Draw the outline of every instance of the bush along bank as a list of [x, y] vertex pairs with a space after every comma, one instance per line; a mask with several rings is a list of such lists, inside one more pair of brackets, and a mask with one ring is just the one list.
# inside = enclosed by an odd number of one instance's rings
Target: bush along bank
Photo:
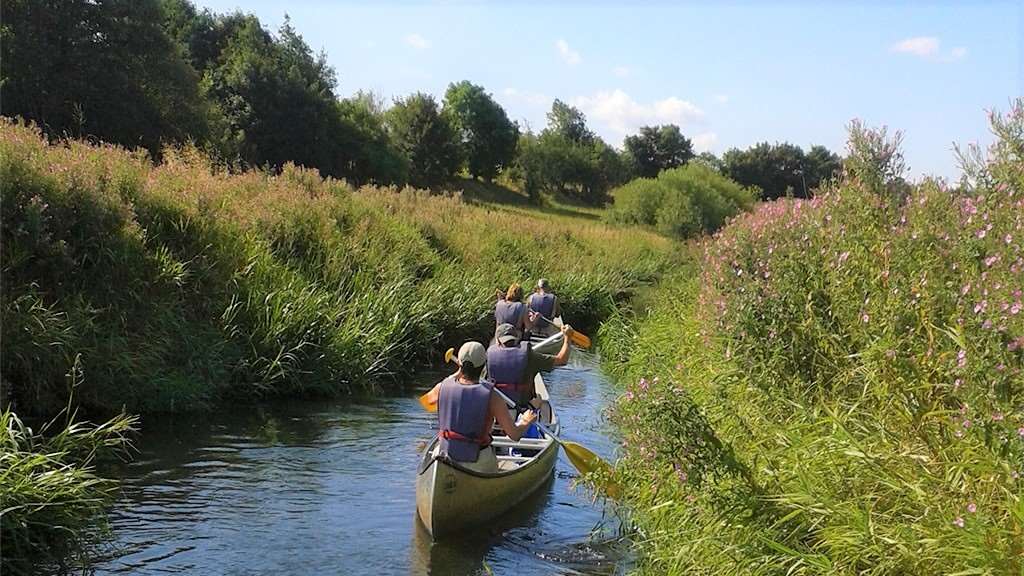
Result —
[[634, 513], [642, 555], [641, 572], [656, 574], [838, 574], [1021, 573], [1024, 569], [1024, 413], [1021, 396], [1024, 385], [1024, 103], [1018, 101], [1008, 114], [991, 117], [997, 141], [986, 154], [968, 150], [965, 183], [955, 190], [930, 179], [912, 186], [902, 181], [897, 141], [853, 125], [843, 181], [824, 187], [812, 201], [775, 201], [737, 219], [698, 248], [703, 252], [701, 277], [663, 282], [652, 309], [646, 315], [610, 321], [601, 332], [607, 364], [627, 385], [614, 414], [624, 433], [624, 458], [616, 470]]

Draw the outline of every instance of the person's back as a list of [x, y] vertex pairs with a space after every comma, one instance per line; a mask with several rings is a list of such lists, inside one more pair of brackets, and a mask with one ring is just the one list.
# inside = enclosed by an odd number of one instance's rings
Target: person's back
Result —
[[548, 281], [542, 278], [538, 282], [534, 293], [530, 295], [528, 302], [529, 309], [544, 318], [538, 318], [535, 322], [535, 325], [544, 329], [550, 329], [551, 325], [545, 318], [552, 319], [560, 315], [560, 308], [556, 296], [550, 292], [550, 287]]
[[452, 376], [441, 383], [438, 399], [438, 409], [440, 444], [440, 453], [457, 462], [477, 462], [480, 453], [480, 449], [490, 444], [490, 431], [493, 421], [490, 415], [491, 388], [480, 382], [469, 384], [460, 383]]
[[527, 312], [527, 306], [522, 302], [523, 292], [521, 286], [517, 283], [512, 283], [504, 295], [499, 292], [495, 307], [495, 316], [496, 326], [506, 323], [513, 325], [522, 334], [527, 332], [532, 324], [529, 319]]
[[[528, 342], [520, 342], [516, 346], [514, 338], [512, 345], [506, 345], [497, 341], [487, 350], [488, 376], [495, 386], [521, 406], [527, 404], [534, 394], [532, 377], [526, 382], [527, 370], [530, 350]], [[503, 326], [511, 328], [511, 324], [503, 324], [499, 329]]]

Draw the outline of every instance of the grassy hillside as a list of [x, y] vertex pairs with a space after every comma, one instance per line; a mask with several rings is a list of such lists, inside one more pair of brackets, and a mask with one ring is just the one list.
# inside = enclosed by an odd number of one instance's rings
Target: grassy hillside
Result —
[[809, 201], [777, 201], [739, 218], [697, 248], [702, 254], [700, 277], [685, 273], [661, 284], [649, 313], [606, 324], [603, 353], [627, 384], [615, 415], [625, 434], [626, 457], [619, 468], [638, 527], [644, 555], [641, 572], [652, 574], [1018, 574], [1024, 571], [1024, 403], [1024, 103], [1019, 102], [1007, 116], [992, 118], [998, 139], [986, 159], [969, 162], [970, 183], [955, 189], [931, 180], [912, 187], [899, 180], [899, 152], [883, 134], [854, 130], [846, 178]]
[[167, 151], [165, 162], [155, 168], [146, 158], [112, 147], [72, 142], [49, 146], [33, 129], [6, 122], [0, 127], [0, 179], [3, 203], [3, 386], [21, 412], [51, 413], [66, 403], [69, 374], [77, 359], [83, 376], [74, 397], [89, 409], [178, 410], [200, 407], [225, 396], [248, 398], [265, 395], [364, 391], [394, 383], [426, 361], [434, 360], [438, 349], [463, 338], [486, 338], [493, 291], [514, 281], [529, 283], [543, 274], [551, 279], [572, 322], [591, 328], [613, 308], [613, 297], [653, 277], [674, 258], [672, 243], [655, 235], [619, 230], [557, 211], [474, 202], [412, 190], [350, 189], [341, 181], [321, 180], [314, 172], [287, 166], [279, 176], [256, 171], [230, 175], [211, 166], [195, 151]]

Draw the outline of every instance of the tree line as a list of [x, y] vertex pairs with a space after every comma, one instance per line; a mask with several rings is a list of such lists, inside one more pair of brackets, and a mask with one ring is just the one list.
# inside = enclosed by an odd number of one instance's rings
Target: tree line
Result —
[[838, 169], [839, 157], [818, 145], [806, 154], [793, 144], [760, 144], [744, 151], [732, 149], [719, 158], [709, 154], [695, 155], [692, 142], [674, 125], [644, 126], [618, 150], [592, 132], [582, 111], [559, 100], [553, 102], [546, 127], [535, 133], [521, 128], [483, 87], [464, 81], [450, 84], [440, 103], [432, 95], [418, 92], [387, 103], [373, 94], [362, 92], [339, 99], [337, 76], [323, 52], [315, 54], [287, 18], [276, 34], [267, 30], [255, 16], [239, 12], [219, 14], [197, 9], [189, 0], [8, 0], [0, 33], [4, 66], [2, 72], [3, 114], [36, 122], [51, 136], [95, 139], [146, 150], [158, 159], [164, 146], [192, 142], [225, 165], [237, 168], [259, 167], [275, 170], [289, 162], [318, 169], [323, 176], [343, 178], [356, 185], [371, 184], [438, 188], [461, 174], [489, 181], [501, 176], [537, 199], [543, 194], [558, 194], [596, 205], [605, 202], [611, 189], [639, 176], [649, 178], [697, 159], [745, 186], [759, 188], [766, 199], [787, 195], [805, 196]]

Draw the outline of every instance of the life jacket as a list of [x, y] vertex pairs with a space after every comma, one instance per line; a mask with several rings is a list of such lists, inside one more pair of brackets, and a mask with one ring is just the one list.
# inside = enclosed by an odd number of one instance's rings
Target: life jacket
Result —
[[456, 462], [477, 462], [480, 449], [491, 444], [490, 431], [493, 423], [490, 414], [490, 400], [492, 392], [490, 386], [483, 382], [470, 385], [459, 384], [452, 376], [442, 382], [439, 392], [438, 405], [440, 452]]
[[[529, 305], [530, 309], [548, 318], [552, 318], [554, 309], [555, 295], [550, 293], [536, 293], [532, 294], [529, 300]], [[542, 319], [538, 319], [538, 325], [544, 327], [549, 326], [548, 322]]]
[[522, 322], [524, 306], [523, 302], [511, 302], [503, 300], [498, 300], [495, 306], [495, 319], [497, 325], [507, 323], [512, 325], [521, 330], [523, 327]]
[[533, 380], [527, 380], [527, 369], [529, 350], [529, 342], [523, 341], [516, 347], [504, 347], [496, 343], [490, 346], [487, 352], [487, 361], [488, 379], [494, 382], [496, 387], [522, 406], [530, 401], [534, 395]]

